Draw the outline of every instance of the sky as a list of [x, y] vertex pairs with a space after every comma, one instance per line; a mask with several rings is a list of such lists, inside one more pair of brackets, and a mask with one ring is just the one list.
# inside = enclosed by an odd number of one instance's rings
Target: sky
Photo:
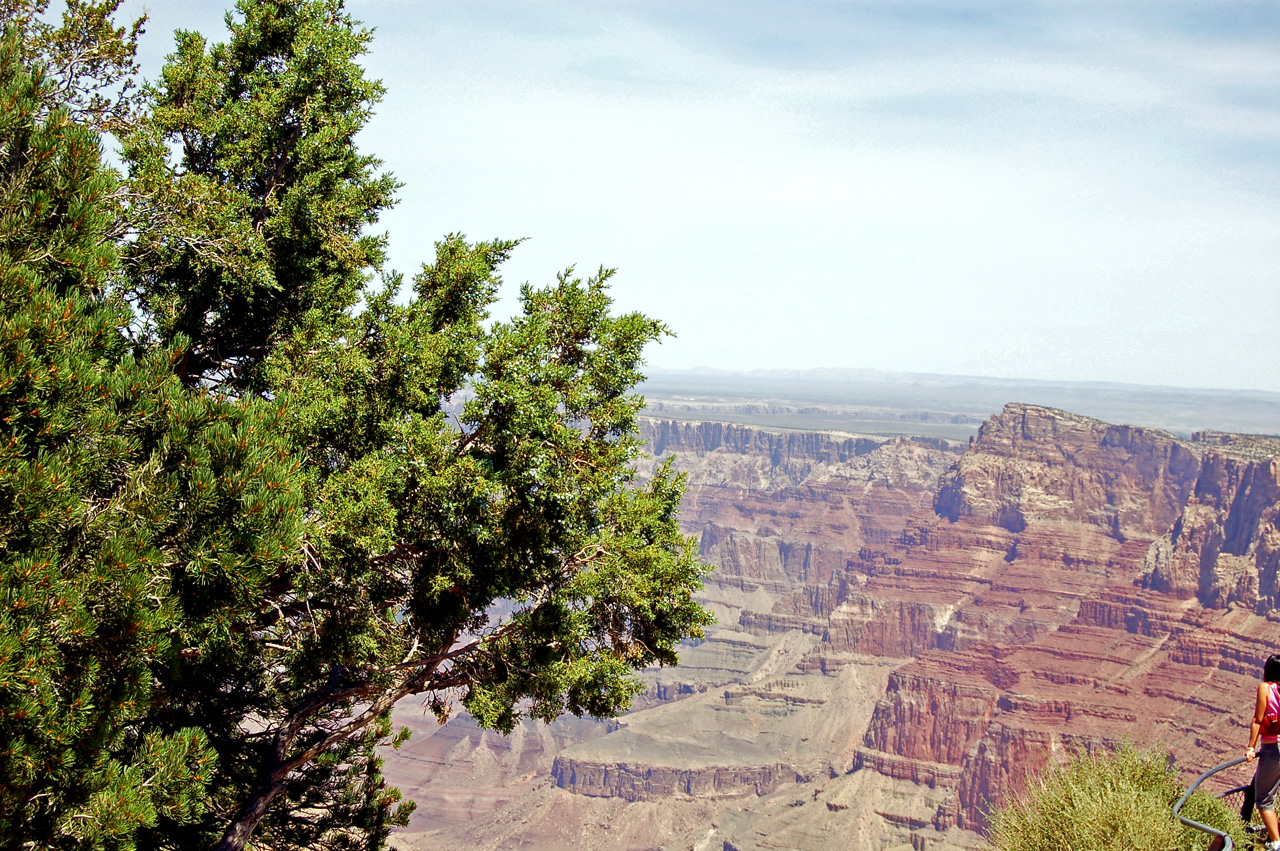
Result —
[[[359, 142], [405, 184], [397, 207], [383, 216], [393, 267], [410, 274], [432, 258], [434, 241], [456, 231], [475, 239], [526, 238], [505, 266], [500, 316], [513, 312], [518, 283], [548, 284], [568, 265], [585, 275], [603, 266], [619, 269], [611, 290], [617, 307], [661, 318], [676, 334], [646, 353], [652, 368], [744, 370], [842, 368], [1280, 391], [1280, 4], [1156, 1], [968, 2], [765, 0], [349, 0], [348, 9], [376, 31], [365, 66], [388, 90]], [[156, 75], [177, 26], [222, 39], [223, 2], [151, 0], [141, 55], [144, 73]]]

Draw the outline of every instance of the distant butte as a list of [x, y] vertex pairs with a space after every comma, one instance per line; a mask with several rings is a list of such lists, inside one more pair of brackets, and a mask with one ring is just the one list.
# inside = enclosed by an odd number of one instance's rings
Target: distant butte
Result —
[[1013, 403], [985, 422], [967, 445], [942, 439], [775, 432], [724, 423], [646, 420], [646, 436], [657, 455], [673, 454], [690, 479], [683, 519], [717, 569], [704, 597], [720, 619], [707, 640], [683, 652], [681, 666], [647, 673], [649, 689], [629, 715], [609, 723], [576, 722], [525, 729], [508, 742], [463, 724], [436, 729], [412, 706], [397, 713], [422, 732], [388, 762], [388, 774], [421, 803], [413, 825], [394, 842], [404, 849], [530, 848], [642, 849], [893, 848], [937, 851], [980, 848], [986, 810], [1024, 787], [1027, 777], [1076, 748], [1159, 742], [1189, 775], [1239, 752], [1247, 736], [1247, 711], [1262, 662], [1280, 643], [1280, 439], [1209, 432], [1183, 437], [1153, 429], [1119, 426], [1045, 407]]

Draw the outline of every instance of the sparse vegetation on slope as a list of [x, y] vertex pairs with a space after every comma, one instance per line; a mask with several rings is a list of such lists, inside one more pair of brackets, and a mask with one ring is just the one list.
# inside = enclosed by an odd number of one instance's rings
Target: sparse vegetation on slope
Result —
[[[996, 851], [1197, 851], [1208, 846], [1209, 836], [1179, 823], [1170, 809], [1185, 790], [1166, 753], [1158, 750], [1140, 750], [1127, 743], [1112, 752], [1077, 753], [1068, 764], [1052, 768], [1019, 799], [993, 812], [990, 844]], [[1182, 808], [1183, 816], [1230, 833], [1239, 850], [1253, 847], [1238, 816], [1223, 802], [1198, 790]]]

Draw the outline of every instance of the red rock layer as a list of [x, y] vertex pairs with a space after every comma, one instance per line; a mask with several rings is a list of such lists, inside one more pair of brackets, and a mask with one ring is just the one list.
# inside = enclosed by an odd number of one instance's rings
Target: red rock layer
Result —
[[1012, 405], [987, 423], [954, 470], [943, 478], [932, 512], [921, 512], [908, 523], [901, 539], [884, 548], [864, 550], [852, 568], [861, 573], [830, 617], [830, 645], [863, 653], [917, 657], [893, 674], [865, 735], [862, 765], [898, 778], [914, 772], [899, 761], [917, 761], [933, 783], [953, 784], [956, 799], [936, 812], [935, 826], [982, 829], [986, 810], [1023, 788], [1026, 778], [1075, 747], [1089, 748], [1126, 739], [1170, 745], [1180, 762], [1199, 771], [1243, 746], [1254, 681], [1278, 634], [1265, 615], [1276, 605], [1280, 501], [1276, 460], [1280, 443], [1254, 439], [1242, 450], [1229, 440], [1187, 441], [1152, 430], [1118, 427], [1048, 409]]
[[[923, 844], [922, 828], [983, 830], [985, 812], [1025, 787], [1028, 778], [1075, 749], [1159, 741], [1192, 774], [1239, 752], [1248, 735], [1248, 714], [1260, 666], [1280, 639], [1280, 440], [1204, 433], [1187, 440], [1155, 430], [1112, 425], [1046, 408], [1013, 404], [986, 423], [962, 454], [935, 441], [850, 439], [821, 435], [777, 434], [713, 423], [647, 423], [648, 437], [657, 453], [674, 453], [689, 482], [683, 520], [717, 570], [708, 580], [707, 599], [728, 629], [699, 648], [702, 668], [675, 669], [655, 678], [640, 704], [668, 719], [643, 751], [601, 746], [592, 760], [581, 747], [558, 754], [551, 768], [557, 786], [582, 795], [633, 801], [766, 795], [828, 770], [869, 771], [892, 779], [893, 789], [873, 810]], [[687, 725], [699, 705], [710, 719], [752, 719], [760, 736], [785, 728], [785, 740], [849, 758], [810, 765], [773, 747], [703, 755], [696, 766], [680, 764], [663, 741], [702, 741], [708, 730]], [[473, 735], [463, 745], [441, 737], [423, 758], [437, 764], [442, 789], [467, 766], [499, 764], [502, 784], [523, 783], [527, 765], [544, 766], [560, 745], [532, 739], [506, 754]], [[839, 684], [861, 657], [888, 676], [865, 689], [855, 722], [802, 726], [840, 711], [838, 701], [823, 707], [810, 677]], [[707, 695], [723, 692], [723, 713], [706, 711]], [[927, 788], [928, 794], [899, 794], [905, 782]], [[492, 804], [478, 798], [466, 804], [478, 811]]]
[[[768, 611], [745, 604], [736, 615], [739, 629], [760, 635], [800, 632], [822, 635], [823, 645], [796, 668], [800, 674], [826, 674], [848, 653], [910, 660], [892, 674], [863, 736], [857, 767], [953, 792], [932, 816], [935, 827], [981, 829], [985, 811], [1021, 788], [1027, 777], [1075, 747], [1091, 748], [1125, 739], [1166, 742], [1184, 763], [1199, 768], [1242, 743], [1241, 711], [1276, 630], [1267, 617], [1279, 594], [1280, 441], [1215, 434], [1185, 440], [1156, 430], [1113, 425], [1051, 409], [1013, 404], [986, 423], [961, 457], [949, 459], [933, 445], [882, 444], [817, 435], [768, 435], [738, 426], [655, 425], [654, 446], [695, 457], [685, 521], [700, 534], [703, 556], [721, 566], [710, 582], [722, 588], [776, 596]], [[725, 463], [726, 455], [765, 463]], [[954, 462], [939, 475], [938, 460]]]

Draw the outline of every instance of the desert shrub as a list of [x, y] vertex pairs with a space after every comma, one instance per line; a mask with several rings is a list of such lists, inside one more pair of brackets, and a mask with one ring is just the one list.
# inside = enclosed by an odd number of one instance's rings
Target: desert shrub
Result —
[[[1127, 742], [1113, 751], [1077, 752], [1066, 765], [1051, 767], [1016, 800], [992, 812], [989, 844], [998, 851], [1201, 851], [1209, 846], [1210, 836], [1181, 824], [1172, 814], [1171, 807], [1186, 790], [1164, 751], [1140, 750]], [[1231, 834], [1237, 850], [1253, 847], [1238, 816], [1228, 805], [1199, 790], [1182, 808], [1182, 815]]]

